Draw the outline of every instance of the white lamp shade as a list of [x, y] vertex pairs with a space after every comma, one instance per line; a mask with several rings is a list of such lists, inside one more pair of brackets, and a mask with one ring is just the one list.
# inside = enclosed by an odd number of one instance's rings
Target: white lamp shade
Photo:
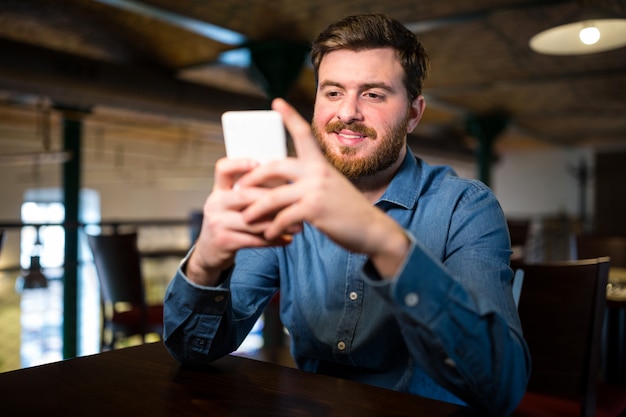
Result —
[[[540, 53], [554, 55], [577, 55], [595, 53], [615, 49], [626, 46], [626, 19], [614, 18], [608, 19], [593, 19], [566, 24], [545, 30], [532, 37], [529, 42], [531, 49]], [[579, 34], [582, 29], [589, 26], [594, 26], [600, 31], [600, 38], [596, 43], [588, 45], [584, 43], [580, 40]]]

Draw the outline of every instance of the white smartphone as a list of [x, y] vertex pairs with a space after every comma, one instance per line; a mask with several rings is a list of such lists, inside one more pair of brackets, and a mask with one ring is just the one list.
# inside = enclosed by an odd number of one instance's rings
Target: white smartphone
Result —
[[251, 158], [263, 163], [273, 160], [285, 158], [287, 154], [286, 135], [281, 115], [277, 112], [272, 110], [254, 110], [250, 111], [228, 111], [222, 114], [221, 119], [227, 158]]

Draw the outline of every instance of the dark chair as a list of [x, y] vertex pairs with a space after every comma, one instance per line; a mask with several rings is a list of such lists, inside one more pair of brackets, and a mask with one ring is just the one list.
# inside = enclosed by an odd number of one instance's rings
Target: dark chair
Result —
[[163, 304], [147, 305], [141, 267], [141, 260], [137, 245], [137, 232], [123, 234], [99, 235], [88, 235], [88, 241], [92, 251], [100, 288], [103, 315], [102, 340], [101, 346], [102, 350], [114, 349], [119, 337], [140, 336], [145, 343], [145, 336], [150, 333], [156, 333], [161, 336], [163, 328]]
[[608, 278], [609, 258], [522, 265], [524, 272], [524, 286], [520, 299], [518, 309], [523, 331], [531, 353], [532, 367], [528, 389], [514, 415], [527, 417], [565, 417], [569, 416], [584, 417], [617, 417], [626, 412], [626, 387], [601, 383], [598, 378], [602, 327], [606, 304], [606, 286]]
[[[605, 321], [604, 374], [607, 382], [615, 383], [626, 385], [626, 301], [607, 300], [608, 308]], [[613, 236], [590, 234], [580, 234], [576, 239], [578, 259], [606, 256], [610, 257], [611, 269], [610, 276], [617, 268], [626, 269], [626, 236]]]

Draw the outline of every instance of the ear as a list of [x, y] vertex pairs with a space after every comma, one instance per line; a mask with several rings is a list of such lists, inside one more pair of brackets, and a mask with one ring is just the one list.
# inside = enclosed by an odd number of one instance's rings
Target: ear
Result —
[[407, 133], [411, 133], [415, 128], [418, 124], [423, 114], [425, 107], [425, 101], [424, 96], [420, 95], [412, 102], [409, 110], [410, 114], [409, 115], [409, 119], [407, 125]]

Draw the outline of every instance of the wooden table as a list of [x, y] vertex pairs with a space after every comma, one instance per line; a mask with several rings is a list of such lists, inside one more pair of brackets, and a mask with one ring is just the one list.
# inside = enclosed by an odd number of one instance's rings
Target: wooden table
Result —
[[167, 352], [161, 342], [157, 342], [0, 374], [0, 413], [4, 416], [62, 415], [67, 416], [217, 416], [222, 417], [255, 416], [287, 417], [308, 416], [320, 417], [333, 416], [375, 417], [388, 416], [472, 416], [471, 410], [453, 405], [416, 396], [306, 372], [241, 357], [228, 356], [205, 367], [181, 367]]

